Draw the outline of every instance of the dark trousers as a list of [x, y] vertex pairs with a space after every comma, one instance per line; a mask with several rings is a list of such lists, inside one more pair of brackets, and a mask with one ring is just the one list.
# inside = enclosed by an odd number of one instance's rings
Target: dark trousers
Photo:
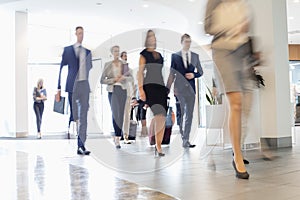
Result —
[[42, 117], [44, 109], [44, 103], [42, 102], [40, 103], [34, 102], [34, 105], [33, 106], [36, 117], [37, 131], [38, 132], [42, 131], [39, 129], [41, 129]]
[[72, 97], [73, 93], [72, 92], [68, 92], [68, 99], [70, 107], [70, 112], [69, 123], [69, 127], [72, 120], [73, 122], [74, 120], [73, 115], [72, 104], [73, 106], [72, 101]]
[[87, 135], [87, 117], [89, 106], [89, 96], [90, 90], [89, 83], [86, 79], [85, 81], [75, 81], [72, 98], [72, 102], [73, 106], [72, 107], [73, 113], [73, 117], [75, 121], [79, 120], [78, 135], [78, 147], [84, 148]]
[[127, 94], [126, 90], [123, 90], [121, 86], [114, 86], [114, 88], [113, 92], [108, 93], [108, 96], [111, 107], [113, 125], [115, 133], [115, 136], [120, 137], [123, 135], [122, 131], [124, 116], [124, 112], [127, 95]]
[[[193, 117], [193, 113], [195, 101], [195, 94], [190, 94], [192, 95], [177, 95], [178, 100], [179, 100], [181, 112], [180, 123], [180, 131], [182, 138], [183, 142], [183, 146], [185, 146], [189, 144], [189, 139], [191, 128]], [[183, 123], [183, 116], [185, 116], [185, 120]]]
[[176, 117], [177, 125], [180, 126], [181, 118], [181, 112], [180, 103], [176, 95], [174, 95], [174, 96], [176, 100]]

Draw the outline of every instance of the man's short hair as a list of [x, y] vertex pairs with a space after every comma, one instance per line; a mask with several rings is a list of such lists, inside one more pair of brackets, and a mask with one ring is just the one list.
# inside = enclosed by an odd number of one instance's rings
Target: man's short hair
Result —
[[188, 34], [186, 33], [182, 35], [181, 38], [181, 43], [182, 43], [184, 39], [190, 39], [192, 37]]
[[77, 31], [78, 29], [82, 29], [83, 31], [83, 27], [82, 26], [78, 26], [74, 29]]

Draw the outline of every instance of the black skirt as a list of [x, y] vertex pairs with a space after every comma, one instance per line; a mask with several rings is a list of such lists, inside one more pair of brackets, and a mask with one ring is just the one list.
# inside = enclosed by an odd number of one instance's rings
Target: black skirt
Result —
[[162, 115], [166, 116], [167, 108], [167, 95], [168, 97], [167, 89], [165, 86], [157, 84], [147, 84], [143, 86], [143, 87], [146, 97], [146, 101], [145, 103], [149, 105], [154, 115]]

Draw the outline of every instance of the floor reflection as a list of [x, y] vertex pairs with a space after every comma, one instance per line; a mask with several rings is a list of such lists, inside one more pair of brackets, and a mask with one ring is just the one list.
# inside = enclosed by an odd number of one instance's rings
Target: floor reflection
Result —
[[16, 175], [17, 182], [16, 180], [17, 188], [17, 199], [20, 200], [25, 200], [29, 199], [29, 191], [28, 186], [29, 186], [28, 167], [28, 154], [24, 152], [21, 152], [17, 151], [16, 154], [16, 171], [17, 177]]
[[90, 200], [90, 196], [88, 188], [89, 188], [88, 184], [89, 180], [89, 174], [87, 169], [73, 165], [70, 164], [69, 167], [69, 172], [71, 183], [71, 199], [74, 200], [79, 200], [83, 199], [86, 200]]
[[[152, 189], [117, 177], [115, 172], [98, 163], [92, 156], [87, 157], [75, 155], [76, 149], [76, 141], [56, 140], [58, 141], [44, 140], [35, 141], [9, 140], [0, 140], [0, 161], [1, 165], [0, 176], [0, 186], [1, 200], [62, 200], [96, 200], [100, 199], [109, 200], [161, 199], [176, 199], [167, 195]], [[130, 164], [135, 166], [137, 164], [130, 161]], [[55, 150], [52, 149], [55, 144]], [[156, 159], [158, 163], [160, 159]]]
[[120, 178], [115, 178], [115, 188], [114, 199], [118, 200], [129, 199], [138, 199], [138, 187], [136, 187], [136, 184], [127, 182], [127, 181], [119, 179]]
[[34, 170], [34, 180], [37, 185], [38, 189], [39, 189], [40, 195], [42, 195], [44, 194], [45, 180], [45, 165], [43, 157], [39, 156], [36, 157], [36, 162]]

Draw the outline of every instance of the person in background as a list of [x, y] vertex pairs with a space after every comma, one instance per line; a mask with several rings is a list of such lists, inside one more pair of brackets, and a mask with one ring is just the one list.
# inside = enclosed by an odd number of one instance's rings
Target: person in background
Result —
[[162, 73], [163, 63], [163, 58], [160, 53], [156, 51], [156, 37], [154, 31], [148, 29], [146, 36], [145, 44], [145, 48], [140, 54], [139, 66], [138, 77], [138, 85], [140, 100], [144, 102], [149, 106], [152, 111], [154, 115], [153, 121], [155, 132], [156, 145], [155, 146], [155, 155], [158, 154], [158, 156], [164, 156], [161, 145], [164, 134], [166, 117], [167, 107], [167, 100], [168, 92], [165, 86]]
[[[193, 118], [193, 114], [195, 102], [195, 96], [196, 92], [195, 79], [200, 77], [204, 74], [199, 59], [199, 55], [191, 51], [190, 50], [191, 42], [191, 38], [189, 34], [184, 34], [181, 38], [182, 50], [176, 53], [172, 54], [170, 72], [167, 84], [169, 91], [173, 82], [174, 82], [174, 94], [178, 100], [179, 104], [178, 108], [180, 109], [180, 121], [179, 125], [183, 143], [181, 144], [185, 148], [194, 148], [196, 145], [190, 143], [190, 135]], [[183, 116], [185, 116], [185, 120], [183, 123]]]
[[77, 141], [78, 148], [77, 150], [77, 154], [82, 155], [88, 155], [91, 153], [86, 149], [85, 145], [87, 134], [87, 115], [89, 107], [89, 98], [90, 88], [88, 79], [89, 77], [89, 72], [92, 67], [92, 58], [91, 51], [83, 47], [82, 43], [84, 35], [84, 31], [83, 27], [79, 26], [75, 30], [76, 32], [77, 42], [73, 45], [65, 47], [62, 55], [62, 59], [60, 67], [58, 82], [58, 91], [56, 95], [56, 101], [60, 101], [61, 91], [61, 76], [62, 68], [66, 65], [68, 65], [68, 73], [66, 83], [66, 92], [68, 92], [69, 101], [71, 110], [70, 118], [73, 118], [76, 123], [77, 127], [77, 132], [78, 136]]
[[147, 105], [145, 105], [145, 104], [141, 102], [138, 106], [138, 111], [141, 122], [142, 127], [141, 132], [141, 137], [147, 137], [148, 135], [147, 123], [146, 119], [147, 111]]
[[217, 71], [216, 75], [220, 84], [222, 83], [228, 100], [229, 110], [229, 115], [228, 119], [230, 135], [233, 152], [233, 159], [232, 164], [236, 174], [236, 177], [242, 179], [248, 179], [249, 175], [244, 164], [243, 157], [241, 150], [241, 125], [243, 97], [243, 93], [247, 84], [249, 75], [249, 70], [246, 70], [245, 60], [246, 60], [249, 54], [249, 47], [248, 45], [249, 35], [248, 35], [251, 22], [251, 19], [248, 6], [244, 0], [208, 0], [205, 18], [205, 32], [213, 36], [212, 45], [211, 43], [213, 59], [216, 65]]
[[42, 138], [41, 130], [42, 118], [43, 113], [44, 109], [44, 101], [48, 100], [47, 99], [47, 93], [45, 88], [43, 84], [43, 79], [38, 79], [37, 85], [38, 86], [34, 87], [33, 94], [33, 98], [34, 102], [33, 106], [36, 117], [37, 131], [37, 138], [40, 139]]
[[114, 142], [117, 149], [121, 149], [120, 140], [123, 133], [123, 125], [125, 105], [127, 98], [127, 83], [133, 81], [133, 79], [129, 71], [128, 65], [124, 65], [124, 63], [119, 59], [120, 53], [120, 47], [116, 45], [111, 47], [110, 51], [113, 56], [113, 60], [105, 63], [104, 69], [100, 80], [101, 84], [107, 84], [108, 96], [111, 108], [113, 121], [114, 132]]
[[133, 108], [137, 107], [136, 117], [137, 121], [141, 121], [141, 125], [142, 125], [140, 137], [147, 137], [148, 135], [147, 123], [146, 118], [147, 111], [148, 105], [143, 102], [143, 101], [139, 99], [139, 95], [137, 95], [138, 97], [138, 99], [135, 97], [132, 98], [131, 103], [131, 104]]
[[[131, 143], [128, 139], [130, 126], [130, 122], [131, 106], [131, 100], [134, 93], [134, 82], [133, 80], [131, 81], [127, 81], [127, 87], [126, 85], [127, 93], [127, 97], [125, 105], [124, 117], [123, 130], [124, 135], [123, 136], [125, 145], [126, 144], [131, 144]], [[127, 61], [127, 53], [128, 52], [124, 51], [122, 53], [121, 51], [120, 57], [124, 67], [123, 71], [127, 71], [127, 75], [132, 74], [132, 70], [129, 67]]]

